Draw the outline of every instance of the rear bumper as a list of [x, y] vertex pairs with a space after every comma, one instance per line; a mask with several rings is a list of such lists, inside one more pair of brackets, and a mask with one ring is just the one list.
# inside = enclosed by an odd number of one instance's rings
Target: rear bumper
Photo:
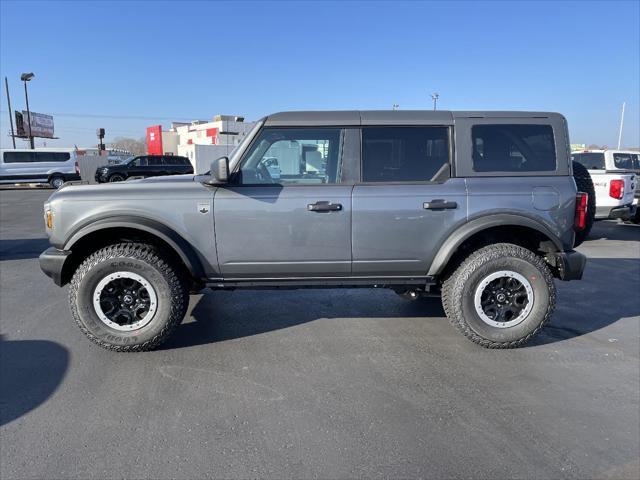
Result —
[[587, 259], [585, 255], [579, 252], [572, 250], [568, 251], [552, 253], [546, 256], [547, 260], [556, 270], [558, 278], [565, 281], [576, 280], [580, 280], [583, 274]]
[[595, 217], [598, 219], [617, 219], [628, 220], [634, 216], [636, 212], [637, 204], [628, 204], [623, 206], [615, 207], [597, 207]]
[[50, 247], [41, 254], [39, 258], [40, 267], [43, 272], [54, 281], [56, 285], [61, 286], [63, 285], [62, 280], [62, 273], [65, 262], [71, 253], [72, 252], [57, 249], [53, 247]]

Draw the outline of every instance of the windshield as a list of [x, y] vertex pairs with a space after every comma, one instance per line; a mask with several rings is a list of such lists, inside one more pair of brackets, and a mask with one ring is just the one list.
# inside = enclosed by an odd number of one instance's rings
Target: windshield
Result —
[[261, 120], [256, 122], [254, 126], [238, 145], [233, 149], [229, 155], [229, 161], [230, 171], [232, 171], [240, 157], [257, 132], [262, 126], [264, 122]]

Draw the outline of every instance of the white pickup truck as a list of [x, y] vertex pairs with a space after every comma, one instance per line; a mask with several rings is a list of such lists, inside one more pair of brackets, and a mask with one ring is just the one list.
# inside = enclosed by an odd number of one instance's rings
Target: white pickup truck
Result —
[[588, 150], [572, 152], [572, 159], [586, 167], [590, 174], [594, 185], [596, 196], [596, 219], [615, 219], [630, 220], [638, 222], [637, 206], [640, 198], [640, 186], [638, 180], [640, 173], [640, 152], [619, 150]]

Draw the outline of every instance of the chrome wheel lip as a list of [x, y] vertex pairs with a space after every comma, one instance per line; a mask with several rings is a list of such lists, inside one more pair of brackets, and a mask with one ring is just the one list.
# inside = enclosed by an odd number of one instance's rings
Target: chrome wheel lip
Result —
[[[490, 274], [481, 281], [476, 288], [474, 298], [474, 306], [477, 314], [483, 322], [493, 327], [502, 328], [509, 328], [517, 325], [521, 323], [527, 318], [533, 307], [535, 298], [532, 285], [527, 278], [517, 272], [506, 270], [502, 270]], [[481, 301], [483, 293], [488, 285], [495, 280], [501, 278], [512, 278], [518, 281], [524, 286], [527, 296], [527, 304], [515, 319], [505, 322], [501, 322], [493, 320], [487, 315], [482, 307]]]
[[[126, 271], [119, 271], [110, 274], [103, 278], [98, 284], [94, 290], [93, 295], [93, 303], [94, 309], [99, 319], [107, 326], [115, 330], [128, 332], [140, 329], [149, 324], [153, 318], [157, 310], [157, 296], [155, 291], [149, 282], [143, 277], [135, 273]], [[129, 325], [121, 325], [113, 321], [104, 313], [100, 304], [101, 294], [104, 289], [108, 284], [117, 279], [128, 279], [133, 280], [139, 283], [145, 288], [149, 295], [149, 310], [143, 318]]]

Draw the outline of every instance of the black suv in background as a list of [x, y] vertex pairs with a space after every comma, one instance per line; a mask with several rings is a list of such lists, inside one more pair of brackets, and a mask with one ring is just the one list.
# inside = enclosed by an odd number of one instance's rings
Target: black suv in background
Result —
[[131, 177], [146, 177], [183, 174], [193, 174], [193, 167], [188, 158], [182, 156], [164, 155], [144, 155], [142, 156], [132, 157], [119, 164], [102, 166], [97, 168], [95, 175], [95, 180], [99, 183], [123, 181]]

